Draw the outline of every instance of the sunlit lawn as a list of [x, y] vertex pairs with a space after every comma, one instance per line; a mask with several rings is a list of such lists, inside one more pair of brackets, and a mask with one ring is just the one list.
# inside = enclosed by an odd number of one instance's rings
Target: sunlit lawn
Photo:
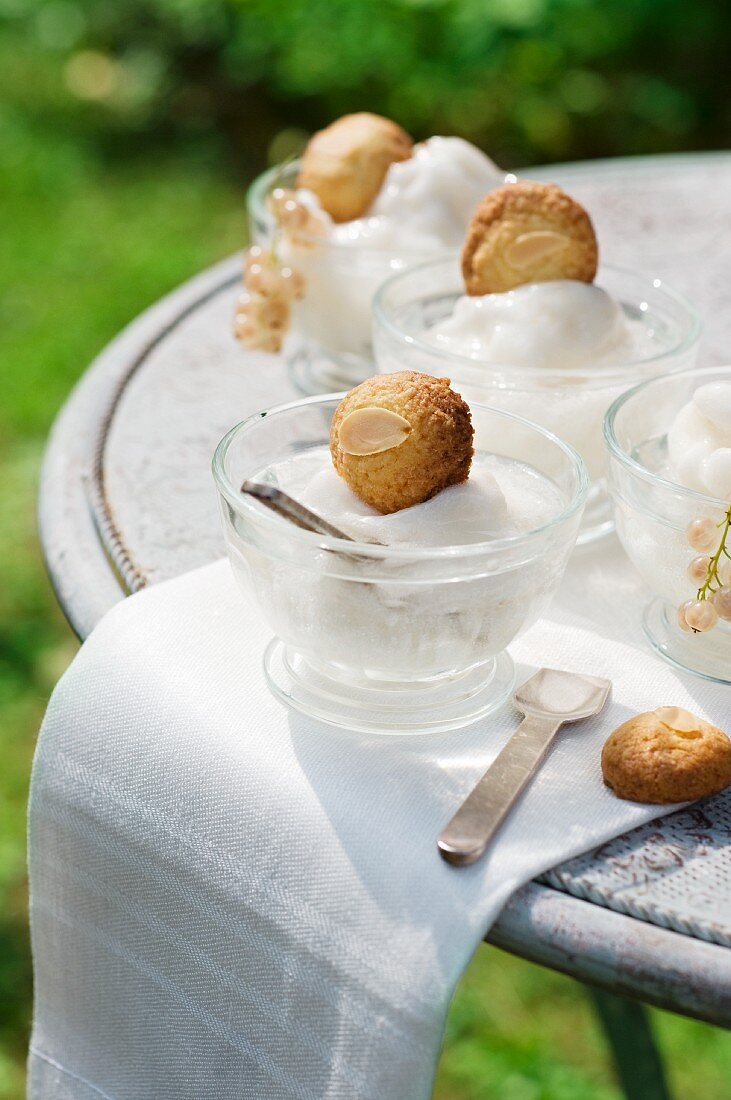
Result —
[[[58, 406], [89, 360], [126, 321], [184, 278], [239, 246], [243, 229], [241, 193], [217, 166], [186, 150], [167, 150], [165, 155], [101, 160], [92, 144], [41, 113], [34, 119], [22, 99], [0, 110], [0, 171], [4, 192], [0, 208], [0, 353], [2, 397], [0, 416], [0, 752], [0, 1100], [20, 1100], [23, 1094], [23, 1067], [31, 1007], [30, 968], [28, 952], [24, 836], [26, 791], [35, 734], [52, 685], [73, 654], [76, 646], [52, 599], [38, 552], [34, 516], [37, 473], [45, 437]], [[578, 985], [484, 947], [474, 960], [452, 1010], [436, 1096], [441, 1100], [610, 1100], [617, 1097], [599, 1031]], [[727, 1100], [731, 1076], [731, 1042], [725, 1033], [658, 1012], [654, 1018], [679, 1099]], [[0, 90], [13, 65], [28, 64], [27, 79], [41, 79], [31, 60], [17, 59], [0, 45]]]

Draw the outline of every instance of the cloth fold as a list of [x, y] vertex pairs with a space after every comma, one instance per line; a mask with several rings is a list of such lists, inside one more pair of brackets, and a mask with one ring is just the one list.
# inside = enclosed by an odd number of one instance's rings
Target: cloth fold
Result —
[[[521, 680], [543, 664], [612, 678], [615, 694], [602, 715], [563, 733], [486, 858], [472, 868], [453, 869], [438, 859], [435, 842], [440, 829], [518, 724], [509, 707], [463, 731], [421, 738], [370, 736], [339, 732], [288, 711], [269, 694], [260, 661], [268, 632], [255, 607], [240, 594], [224, 561], [132, 596], [111, 611], [88, 639], [52, 697], [36, 751], [30, 805], [31, 922], [35, 972], [35, 1008], [30, 1060], [30, 1100], [202, 1100], [295, 1100], [423, 1100], [430, 1095], [450, 995], [468, 961], [512, 891], [537, 874], [665, 811], [618, 801], [603, 785], [599, 767], [600, 746], [610, 730], [637, 710], [672, 702], [723, 725], [724, 697], [720, 688], [678, 674], [633, 644], [594, 633], [580, 610], [543, 620], [512, 648]], [[590, 586], [569, 580], [585, 598]]]

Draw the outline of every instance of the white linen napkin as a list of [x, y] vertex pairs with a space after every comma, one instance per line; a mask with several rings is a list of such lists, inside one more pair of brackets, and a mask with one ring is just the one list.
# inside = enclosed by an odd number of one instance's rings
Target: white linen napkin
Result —
[[[633, 712], [664, 704], [681, 705], [723, 725], [728, 704], [723, 689], [677, 673], [626, 639], [636, 604], [624, 607], [606, 569], [591, 558], [570, 573], [564, 602], [513, 647], [520, 681], [541, 664], [606, 676], [614, 681], [614, 697], [600, 717], [565, 730], [485, 860], [467, 870], [449, 867], [437, 856], [435, 837], [519, 722], [510, 707], [458, 733], [418, 738], [386, 738], [338, 732], [290, 712], [269, 695], [260, 664], [268, 629], [235, 586], [228, 564], [222, 561], [134, 596], [112, 610], [92, 634], [55, 691], [42, 729], [33, 774], [30, 814], [31, 917], [36, 986], [29, 1089], [30, 1100], [202, 1100], [295, 1100], [423, 1100], [430, 1095], [448, 1003], [463, 968], [511, 893], [535, 874], [664, 812], [619, 801], [602, 784], [598, 754], [608, 732]], [[602, 598], [614, 611], [613, 628], [597, 635], [591, 621]]]

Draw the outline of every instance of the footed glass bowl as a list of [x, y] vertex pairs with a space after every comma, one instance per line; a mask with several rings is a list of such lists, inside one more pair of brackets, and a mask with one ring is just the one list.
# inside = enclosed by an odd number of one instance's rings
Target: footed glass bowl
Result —
[[[323, 537], [299, 528], [238, 490], [245, 478], [276, 483], [276, 466], [318, 448], [327, 464], [330, 421], [342, 395], [328, 395], [274, 408], [241, 422], [220, 442], [213, 463], [228, 553], [237, 579], [258, 605], [276, 636], [263, 657], [267, 679], [275, 695], [299, 711], [334, 725], [364, 731], [398, 734], [444, 731], [464, 726], [503, 703], [513, 687], [513, 666], [505, 648], [542, 613], [558, 585], [574, 545], [589, 482], [583, 465], [572, 448], [529, 422], [483, 406], [472, 407], [476, 452], [487, 451], [532, 467], [557, 489], [558, 512], [549, 523], [521, 534], [473, 544], [416, 548], [377, 545]], [[496, 436], [503, 441], [497, 450], [492, 442]]]
[[658, 279], [648, 279], [628, 270], [603, 264], [595, 281], [622, 305], [627, 317], [653, 331], [660, 349], [652, 357], [605, 366], [591, 365], [558, 373], [545, 368], [486, 362], [438, 348], [424, 340], [425, 331], [451, 314], [456, 301], [464, 294], [464, 285], [457, 257], [430, 262], [391, 278], [377, 293], [373, 307], [374, 352], [379, 373], [409, 369], [447, 377], [469, 402], [480, 402], [527, 417], [568, 442], [580, 453], [587, 466], [592, 483], [578, 544], [583, 544], [607, 534], [612, 528], [611, 510], [605, 487], [606, 460], [602, 438], [602, 422], [607, 409], [619, 394], [645, 378], [694, 366], [701, 326], [693, 308]]
[[687, 576], [688, 564], [700, 553], [688, 544], [685, 531], [694, 519], [709, 517], [716, 524], [721, 523], [730, 503], [678, 485], [669, 470], [666, 435], [678, 411], [691, 400], [696, 388], [712, 382], [731, 381], [731, 367], [688, 371], [654, 379], [632, 389], [613, 402], [605, 420], [604, 433], [609, 456], [609, 489], [613, 504], [617, 533], [624, 549], [654, 595], [644, 612], [644, 631], [655, 651], [676, 667], [722, 683], [731, 683], [731, 624], [722, 620], [708, 633], [689, 633], [678, 627], [677, 610], [682, 603], [695, 598], [698, 585]]

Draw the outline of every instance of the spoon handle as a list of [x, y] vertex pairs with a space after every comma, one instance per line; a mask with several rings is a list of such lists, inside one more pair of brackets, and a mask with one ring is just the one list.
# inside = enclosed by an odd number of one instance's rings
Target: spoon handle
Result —
[[283, 491], [273, 486], [246, 480], [241, 487], [241, 492], [253, 496], [270, 509], [299, 527], [318, 534], [347, 541], [353, 541], [350, 536], [310, 510]]
[[439, 852], [447, 862], [459, 866], [471, 865], [481, 857], [518, 797], [538, 768], [551, 742], [562, 724], [561, 718], [528, 715], [484, 774], [440, 835], [438, 841]]

